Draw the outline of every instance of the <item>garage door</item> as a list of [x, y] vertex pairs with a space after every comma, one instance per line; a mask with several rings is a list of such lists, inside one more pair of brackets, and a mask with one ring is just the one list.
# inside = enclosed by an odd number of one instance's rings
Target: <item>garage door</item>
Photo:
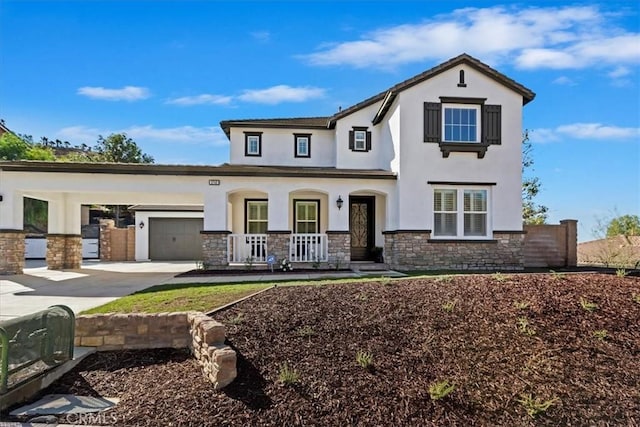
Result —
[[151, 260], [202, 260], [202, 241], [200, 232], [203, 228], [203, 218], [150, 218], [149, 225], [149, 255]]

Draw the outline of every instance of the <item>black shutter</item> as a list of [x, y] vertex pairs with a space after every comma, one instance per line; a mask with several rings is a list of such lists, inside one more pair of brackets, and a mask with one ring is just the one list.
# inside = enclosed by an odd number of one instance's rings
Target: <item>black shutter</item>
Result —
[[482, 110], [482, 142], [488, 144], [501, 144], [501, 105], [483, 105]]
[[349, 149], [353, 151], [354, 149], [354, 131], [352, 130], [350, 131], [349, 132]]
[[442, 142], [442, 110], [441, 103], [424, 102], [424, 142]]
[[366, 151], [370, 151], [371, 149], [371, 133], [372, 132], [368, 131], [366, 133]]

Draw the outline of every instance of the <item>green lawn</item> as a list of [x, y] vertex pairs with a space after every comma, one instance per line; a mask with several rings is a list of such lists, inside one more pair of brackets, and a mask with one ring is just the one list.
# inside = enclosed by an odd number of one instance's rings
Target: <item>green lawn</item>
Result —
[[150, 313], [188, 311], [200, 311], [207, 312], [269, 287], [276, 286], [298, 286], [361, 282], [381, 280], [380, 277], [368, 277], [366, 278], [326, 279], [299, 281], [301, 280], [274, 282], [261, 282], [225, 284], [185, 284], [157, 285], [120, 298], [111, 302], [95, 308], [81, 312], [80, 314], [115, 313]]
[[203, 284], [196, 284], [161, 286], [157, 286], [129, 295], [95, 308], [82, 312], [81, 314], [109, 313], [113, 312], [122, 313], [142, 312], [149, 313], [186, 311], [202, 311], [206, 312], [274, 285], [271, 283], [250, 284], [225, 284], [221, 285]]

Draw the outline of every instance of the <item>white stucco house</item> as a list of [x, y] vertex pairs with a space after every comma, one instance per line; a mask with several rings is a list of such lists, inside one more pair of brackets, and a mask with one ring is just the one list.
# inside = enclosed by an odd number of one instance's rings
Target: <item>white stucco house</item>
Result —
[[[49, 239], [47, 260], [51, 259], [50, 268], [74, 268], [78, 262], [81, 203], [148, 205], [136, 212], [136, 260], [149, 260], [154, 247], [165, 245], [171, 257], [174, 242], [177, 255], [191, 244], [201, 248], [201, 258], [214, 268], [236, 263], [264, 263], [269, 255], [297, 262], [348, 263], [372, 259], [376, 247], [384, 248], [384, 261], [395, 269], [520, 269], [524, 267], [521, 185], [522, 108], [536, 96], [531, 90], [465, 53], [398, 84], [332, 116], [320, 117], [221, 121], [221, 126], [230, 141], [230, 163], [219, 166], [195, 166], [112, 164], [80, 164], [41, 162], [2, 162], [0, 166], [0, 251], [7, 252], [19, 239], [22, 228], [22, 197], [27, 196], [49, 201]], [[5, 257], [0, 270], [16, 269], [21, 253]]]

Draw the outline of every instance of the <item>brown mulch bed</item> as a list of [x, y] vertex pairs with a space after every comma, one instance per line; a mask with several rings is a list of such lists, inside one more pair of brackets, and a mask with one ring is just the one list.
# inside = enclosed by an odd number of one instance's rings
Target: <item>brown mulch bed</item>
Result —
[[[48, 393], [71, 393], [120, 397], [120, 403], [108, 414], [118, 420], [117, 425], [187, 425], [191, 426], [246, 425], [479, 426], [640, 425], [640, 303], [633, 300], [640, 292], [640, 278], [598, 274], [517, 274], [456, 276], [444, 279], [407, 279], [355, 284], [274, 288], [214, 316], [227, 324], [228, 341], [238, 352], [238, 378], [223, 391], [213, 391], [189, 354], [180, 350], [114, 352], [95, 355], [44, 392]], [[534, 418], [528, 415], [521, 401], [527, 395], [553, 404]], [[430, 398], [429, 385], [446, 379], [456, 387], [449, 396], [435, 401]], [[277, 379], [283, 363], [300, 373], [297, 384], [286, 386]], [[373, 354], [373, 369], [362, 369], [355, 361], [359, 349]], [[592, 312], [581, 307], [580, 301], [598, 304]], [[450, 312], [442, 306], [456, 302]]]

